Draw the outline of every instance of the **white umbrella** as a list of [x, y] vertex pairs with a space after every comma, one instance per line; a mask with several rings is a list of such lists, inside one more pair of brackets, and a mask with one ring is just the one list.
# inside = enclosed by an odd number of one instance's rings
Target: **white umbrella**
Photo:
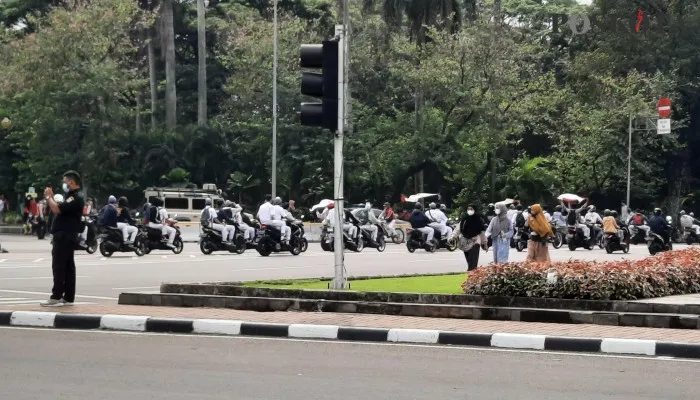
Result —
[[313, 206], [311, 209], [311, 211], [317, 210], [317, 209], [326, 207], [331, 203], [333, 203], [333, 201], [328, 199], [322, 199], [318, 204]]
[[410, 196], [405, 201], [413, 203], [418, 202], [423, 199], [426, 198], [435, 196], [439, 196], [439, 194], [422, 193], [418, 193]]
[[515, 201], [513, 199], [507, 198], [506, 199], [500, 202], [496, 203], [497, 204], [502, 204], [506, 206], [508, 206], [514, 203]]
[[585, 199], [575, 194], [571, 194], [567, 193], [561, 195], [556, 199], [568, 202], [581, 202], [585, 201]]

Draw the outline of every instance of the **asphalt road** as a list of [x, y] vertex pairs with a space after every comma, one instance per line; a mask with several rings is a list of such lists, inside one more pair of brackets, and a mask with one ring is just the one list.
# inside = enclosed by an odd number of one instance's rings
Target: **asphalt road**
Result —
[[[124, 291], [157, 292], [161, 283], [166, 282], [184, 283], [193, 282], [233, 281], [267, 279], [329, 277], [333, 274], [334, 254], [321, 251], [319, 243], [311, 243], [307, 252], [295, 257], [288, 253], [274, 254], [269, 257], [261, 257], [254, 249], [240, 255], [219, 252], [208, 256], [201, 254], [197, 244], [186, 244], [182, 254], [176, 255], [168, 251], [157, 251], [143, 257], [137, 257], [132, 253], [117, 253], [110, 258], [105, 258], [98, 254], [90, 255], [84, 252], [76, 253], [78, 284], [77, 303], [115, 302], [119, 294]], [[4, 235], [0, 240], [10, 253], [0, 254], [0, 309], [7, 309], [14, 305], [33, 304], [48, 297], [52, 283], [50, 243], [30, 237]], [[450, 272], [466, 271], [466, 264], [463, 254], [458, 251], [451, 253], [443, 249], [433, 254], [420, 250], [412, 254], [408, 253], [404, 245], [389, 244], [383, 254], [368, 248], [360, 253], [346, 252], [345, 263], [349, 276]], [[630, 254], [615, 253], [611, 255], [600, 249], [589, 251], [581, 249], [571, 252], [565, 248], [550, 251], [553, 260], [566, 260], [572, 258], [591, 260], [616, 260], [624, 258], [642, 258], [648, 256], [646, 246], [632, 246]], [[527, 252], [519, 253], [511, 249], [511, 261], [523, 261]], [[485, 264], [492, 261], [492, 253], [481, 252], [480, 263]]]
[[238, 399], [245, 400], [268, 399], [300, 400], [353, 399], [505, 399], [624, 400], [691, 399], [697, 397], [697, 363], [656, 359], [597, 357], [563, 354], [494, 351], [444, 347], [354, 344], [301, 341], [164, 335], [124, 334], [7, 328], [0, 330], [0, 385], [4, 398], [16, 400], [55, 399], [86, 400], [102, 399], [106, 400], [157, 399], [177, 400]]

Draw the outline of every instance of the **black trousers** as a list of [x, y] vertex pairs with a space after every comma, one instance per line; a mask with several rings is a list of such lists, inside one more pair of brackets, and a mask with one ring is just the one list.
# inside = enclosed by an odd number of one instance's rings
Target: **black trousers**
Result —
[[476, 244], [469, 250], [464, 252], [465, 257], [468, 265], [468, 271], [476, 269], [478, 265], [479, 255], [481, 247]]
[[68, 302], [74, 302], [76, 287], [76, 268], [74, 258], [76, 240], [63, 237], [54, 237], [52, 253], [53, 286], [51, 298], [58, 300], [62, 298]]

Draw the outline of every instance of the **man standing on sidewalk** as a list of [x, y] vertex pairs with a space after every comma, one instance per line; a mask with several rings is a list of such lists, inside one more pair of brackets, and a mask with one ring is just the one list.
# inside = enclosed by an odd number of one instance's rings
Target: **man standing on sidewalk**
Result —
[[76, 287], [76, 268], [74, 258], [74, 252], [78, 242], [81, 231], [81, 220], [84, 204], [84, 198], [79, 194], [80, 186], [80, 175], [74, 171], [67, 171], [63, 176], [63, 190], [65, 194], [65, 201], [60, 204], [55, 202], [52, 188], [45, 188], [44, 195], [48, 202], [49, 207], [56, 217], [52, 226], [53, 242], [52, 257], [53, 283], [52, 295], [48, 301], [41, 303], [42, 306], [51, 307], [70, 305], [74, 302]]

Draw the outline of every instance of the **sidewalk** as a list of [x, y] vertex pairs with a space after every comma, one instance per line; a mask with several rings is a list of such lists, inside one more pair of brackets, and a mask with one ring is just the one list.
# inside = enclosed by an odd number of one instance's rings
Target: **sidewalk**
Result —
[[29, 311], [56, 312], [64, 314], [77, 314], [146, 316], [156, 318], [227, 320], [264, 323], [334, 325], [348, 327], [358, 327], [396, 329], [415, 329], [490, 334], [499, 333], [555, 336], [562, 337], [636, 339], [686, 343], [700, 343], [700, 330], [686, 330], [628, 327], [576, 324], [562, 324], [434, 318], [358, 314], [275, 312], [264, 313], [249, 311], [226, 309], [186, 308], [116, 305], [78, 305], [70, 307], [48, 308], [24, 305], [14, 307], [12, 311]]

